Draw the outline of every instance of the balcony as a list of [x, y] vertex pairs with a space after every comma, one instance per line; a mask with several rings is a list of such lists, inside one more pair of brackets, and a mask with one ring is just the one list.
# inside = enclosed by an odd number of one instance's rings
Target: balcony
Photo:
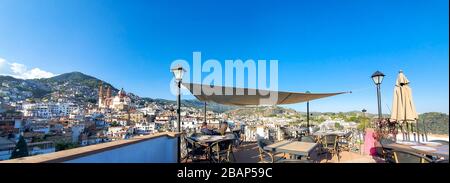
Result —
[[[165, 132], [155, 134], [135, 137], [131, 139], [126, 139], [83, 147], [73, 149], [50, 153], [3, 161], [0, 161], [0, 163], [177, 163], [177, 156], [178, 148], [177, 143], [179, 135], [173, 132]], [[325, 153], [321, 153], [321, 149], [319, 147], [310, 153], [309, 160], [313, 163], [377, 163], [384, 162], [382, 159], [359, 152], [347, 151], [342, 151], [339, 155], [340, 159], [335, 156], [329, 156]], [[238, 163], [257, 163], [268, 162], [260, 160], [260, 153], [257, 142], [251, 141], [245, 141], [233, 148], [234, 160], [231, 162]], [[181, 154], [183, 158], [186, 153], [185, 145], [182, 141]], [[200, 159], [200, 161], [193, 161], [196, 163], [212, 163], [207, 159]], [[278, 158], [290, 159], [289, 154], [284, 154], [277, 157]], [[193, 163], [192, 159], [181, 162]], [[362, 148], [365, 145], [361, 144]]]

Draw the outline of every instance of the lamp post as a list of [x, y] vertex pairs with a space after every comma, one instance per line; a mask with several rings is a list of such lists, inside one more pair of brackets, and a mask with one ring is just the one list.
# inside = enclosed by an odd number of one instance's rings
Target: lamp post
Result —
[[381, 101], [380, 90], [380, 86], [382, 82], [385, 75], [379, 71], [377, 71], [371, 76], [377, 88], [377, 92], [378, 108], [378, 117], [380, 121], [382, 118]]
[[361, 147], [363, 141], [364, 143], [365, 139], [365, 135], [366, 123], [365, 121], [366, 117], [365, 113], [368, 111], [366, 109], [362, 109], [363, 117], [363, 124], [364, 122], [363, 126], [362, 137], [360, 136], [358, 136], [362, 139], [359, 141], [360, 149], [360, 154], [363, 154], [363, 151]]
[[[177, 66], [177, 67], [171, 69], [171, 71], [174, 75], [177, 85], [178, 89], [177, 94], [177, 115], [178, 129], [179, 135], [181, 134], [181, 88], [182, 78], [185, 71], [181, 66]], [[179, 164], [181, 161], [181, 141], [180, 136], [178, 138], [178, 145], [177, 160]]]
[[364, 119], [363, 124], [364, 122], [364, 126], [363, 130], [365, 130], [366, 126], [365, 119], [365, 113], [368, 111], [366, 109], [362, 109], [363, 117], [363, 121]]
[[[310, 122], [309, 124], [310, 119], [309, 106], [309, 101], [307, 101], [307, 131], [309, 136], [310, 132]], [[305, 92], [306, 94], [310, 94], [310, 92], [308, 91]]]

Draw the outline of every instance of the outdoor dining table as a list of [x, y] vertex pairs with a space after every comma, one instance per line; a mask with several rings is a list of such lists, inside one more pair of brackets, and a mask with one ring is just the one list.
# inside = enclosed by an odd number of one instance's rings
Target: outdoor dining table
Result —
[[195, 137], [192, 137], [192, 139], [201, 144], [208, 146], [212, 144], [213, 143], [224, 140], [231, 140], [235, 139], [235, 135], [233, 134], [227, 134], [223, 135], [203, 135]]
[[285, 140], [272, 144], [264, 147], [264, 149], [270, 151], [278, 153], [279, 152], [290, 154], [296, 156], [303, 156], [310, 157], [311, 152], [315, 150], [315, 148], [319, 145], [316, 143], [306, 142], [294, 141]]
[[436, 156], [440, 158], [449, 159], [449, 145], [445, 145], [437, 143], [423, 142], [425, 143], [411, 142], [399, 142], [395, 143], [382, 145], [386, 148], [396, 150], [400, 150], [412, 152], [420, 154], [430, 155], [432, 156]]

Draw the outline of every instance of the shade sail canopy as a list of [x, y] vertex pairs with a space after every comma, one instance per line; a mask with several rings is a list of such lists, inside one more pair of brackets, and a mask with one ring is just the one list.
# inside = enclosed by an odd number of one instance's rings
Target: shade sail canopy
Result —
[[393, 121], [400, 121], [398, 122], [411, 121], [409, 122], [415, 121], [418, 119], [418, 115], [415, 108], [414, 101], [413, 103], [412, 91], [409, 85], [409, 81], [403, 73], [404, 72], [400, 71], [397, 78], [396, 84], [394, 89], [394, 93], [392, 106], [391, 119]]
[[198, 100], [208, 102], [213, 102], [225, 105], [244, 106], [251, 106], [274, 105], [278, 105], [299, 103], [342, 94], [350, 92], [326, 93], [306, 93], [290, 92], [274, 91], [254, 89], [217, 86], [204, 85], [191, 83], [183, 83], [183, 86], [189, 90]]

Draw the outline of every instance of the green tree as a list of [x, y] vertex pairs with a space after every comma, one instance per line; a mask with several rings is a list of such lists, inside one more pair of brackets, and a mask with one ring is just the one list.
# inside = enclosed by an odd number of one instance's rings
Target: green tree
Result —
[[358, 120], [358, 117], [354, 116], [352, 116], [348, 118], [348, 121], [355, 122]]
[[[428, 112], [430, 113], [426, 113], [419, 115], [419, 120], [418, 122], [420, 131], [423, 131], [425, 127], [427, 133], [438, 134], [449, 134], [449, 115], [444, 113], [432, 112]], [[425, 122], [425, 126], [424, 125]]]
[[320, 116], [317, 120], [317, 121], [319, 124], [324, 122], [325, 120], [326, 122], [325, 118], [321, 117]]
[[109, 125], [112, 127], [116, 127], [121, 126], [118, 122], [114, 121]]
[[27, 144], [23, 136], [20, 136], [19, 139], [18, 144], [17, 142], [16, 146], [13, 151], [10, 159], [21, 158], [21, 157], [25, 157], [29, 156], [29, 154]]

